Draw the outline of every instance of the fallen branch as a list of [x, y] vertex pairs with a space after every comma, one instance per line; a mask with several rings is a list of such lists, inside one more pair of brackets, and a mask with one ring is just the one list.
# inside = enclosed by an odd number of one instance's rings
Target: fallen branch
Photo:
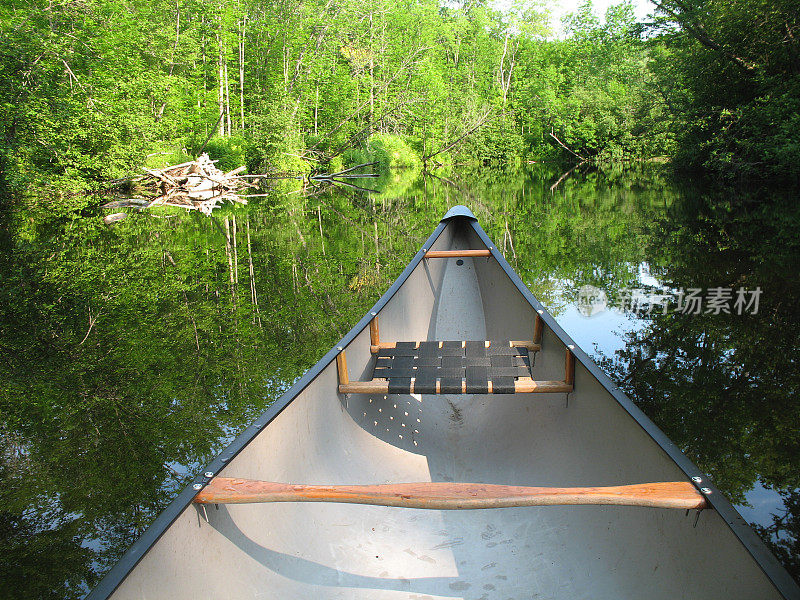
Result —
[[332, 152], [324, 153], [323, 156], [328, 160], [339, 155], [347, 149], [353, 147], [358, 141], [367, 139], [374, 129], [380, 126], [387, 119], [406, 105], [416, 103], [415, 99], [408, 99], [395, 104], [386, 110], [378, 117], [374, 119], [348, 138], [346, 142]]
[[561, 147], [565, 149], [573, 155], [578, 158], [583, 162], [587, 162], [587, 159], [573, 151], [560, 140], [556, 137], [552, 129], [549, 134]]
[[178, 183], [169, 176], [159, 170], [155, 169], [149, 169], [145, 168], [145, 170], [148, 174], [152, 175], [157, 178], [162, 180], [166, 184], [176, 187], [180, 187]]
[[487, 110], [485, 114], [481, 117], [475, 125], [460, 136], [454, 141], [441, 149], [422, 158], [423, 164], [427, 163], [432, 157], [447, 151], [452, 148], [465, 138], [470, 135], [493, 118], [491, 115], [491, 110]]
[[371, 193], [380, 193], [380, 191], [359, 186], [346, 182], [334, 179], [331, 179], [330, 182], [334, 184], [345, 186], [349, 188], [354, 189], [360, 191]]
[[220, 122], [225, 115], [225, 112], [221, 112], [213, 128], [211, 129], [209, 134], [198, 152], [198, 156], [202, 156], [208, 143], [211, 139], [219, 126]]
[[89, 317], [89, 327], [84, 337], [78, 345], [82, 345], [88, 338], [97, 320], [102, 313], [102, 311], [97, 312], [93, 317], [92, 315], [90, 306], [88, 311]]
[[93, 99], [72, 70], [67, 62], [61, 57], [61, 61], [64, 65], [67, 71], [71, 78], [80, 88], [83, 92], [87, 98], [87, 107], [93, 110], [95, 101]]
[[360, 164], [344, 170], [325, 176], [329, 178], [345, 175], [343, 174], [349, 173], [360, 168], [364, 167], [377, 165], [379, 163], [376, 161], [372, 162]]

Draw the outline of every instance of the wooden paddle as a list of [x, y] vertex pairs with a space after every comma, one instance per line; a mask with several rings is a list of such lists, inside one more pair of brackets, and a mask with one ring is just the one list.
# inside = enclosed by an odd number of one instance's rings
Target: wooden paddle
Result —
[[216, 477], [194, 499], [194, 503], [209, 504], [279, 502], [334, 502], [441, 510], [458, 509], [476, 509], [556, 505], [618, 505], [689, 509], [703, 509], [708, 505], [705, 498], [690, 482], [663, 482], [607, 487], [553, 488], [441, 482], [376, 485], [302, 485]]

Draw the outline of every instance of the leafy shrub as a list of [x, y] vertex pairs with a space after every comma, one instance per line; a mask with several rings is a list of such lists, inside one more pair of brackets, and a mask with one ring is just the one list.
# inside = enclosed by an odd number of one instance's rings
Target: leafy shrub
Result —
[[335, 173], [341, 171], [345, 169], [344, 162], [341, 155], [331, 158], [326, 166], [325, 171], [328, 173]]
[[515, 163], [519, 161], [524, 152], [524, 140], [518, 131], [514, 119], [507, 118], [490, 120], [477, 130], [463, 140], [460, 145], [455, 147], [452, 152], [463, 159], [488, 163], [492, 162], [502, 164]]
[[722, 111], [711, 126], [713, 132], [705, 146], [707, 154], [703, 163], [704, 167], [729, 179], [771, 177], [778, 179], [800, 180], [800, 100], [792, 93], [766, 95], [731, 110]]
[[205, 151], [211, 159], [218, 160], [217, 167], [224, 171], [229, 171], [243, 165], [247, 165], [247, 156], [251, 143], [241, 136], [236, 135], [225, 137], [214, 137], [206, 144]]
[[194, 156], [190, 155], [186, 147], [180, 143], [175, 143], [171, 144], [160, 144], [152, 148], [150, 153], [145, 157], [144, 166], [150, 168], [161, 168], [166, 166], [178, 164], [192, 160]]
[[420, 168], [421, 160], [417, 154], [406, 142], [402, 136], [391, 134], [378, 133], [369, 137], [365, 147], [351, 149], [345, 152], [342, 157], [344, 164], [350, 166], [370, 162], [378, 162], [381, 170], [400, 167], [411, 168]]
[[302, 150], [305, 146], [302, 136], [298, 132], [298, 126], [282, 103], [277, 102], [270, 106], [269, 113], [262, 115], [254, 115], [251, 119], [253, 130], [252, 141], [247, 150], [247, 164], [250, 173], [276, 172], [309, 173], [312, 167], [311, 163], [302, 158]]

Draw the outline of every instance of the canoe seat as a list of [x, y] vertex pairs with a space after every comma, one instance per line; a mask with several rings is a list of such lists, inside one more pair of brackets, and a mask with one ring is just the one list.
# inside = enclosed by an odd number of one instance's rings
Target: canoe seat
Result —
[[378, 348], [372, 380], [387, 380], [389, 393], [411, 393], [412, 379], [414, 392], [427, 394], [444, 393], [488, 393], [491, 381], [492, 393], [514, 393], [517, 378], [532, 378], [530, 358], [527, 347], [511, 345], [510, 341], [499, 342], [483, 341], [424, 341], [420, 342], [397, 342], [393, 348]]
[[350, 381], [347, 372], [346, 356], [343, 349], [337, 357], [340, 393], [389, 394], [467, 394], [558, 393], [572, 392], [574, 365], [571, 350], [566, 351], [565, 379], [561, 381], [536, 381], [532, 379], [530, 351], [533, 347], [512, 342], [472, 341], [425, 341], [421, 342], [398, 342], [388, 347], [378, 348], [371, 381]]
[[541, 350], [542, 321], [538, 315], [534, 324], [533, 339], [528, 341], [507, 340], [503, 341], [415, 341], [381, 342], [376, 315], [370, 323], [370, 350], [376, 357], [371, 381], [349, 381], [345, 351], [341, 347], [336, 359], [340, 393], [389, 394], [476, 394], [487, 393], [496, 394], [550, 392], [570, 393], [573, 389], [574, 373], [574, 358], [570, 349], [566, 350], [565, 377], [563, 381], [533, 381], [531, 354]]

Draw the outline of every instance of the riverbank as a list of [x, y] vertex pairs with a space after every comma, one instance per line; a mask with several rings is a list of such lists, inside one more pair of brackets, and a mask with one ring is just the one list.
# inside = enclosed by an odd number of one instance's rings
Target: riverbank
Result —
[[[675, 164], [723, 177], [794, 183], [800, 178], [798, 110], [797, 16], [789, 7], [736, 0], [701, 12], [686, 12], [680, 2], [659, 2], [657, 18], [639, 24], [630, 5], [621, 4], [598, 16], [588, 1], [565, 19], [562, 37], [554, 37], [546, 6], [523, 4], [502, 8], [490, 5], [441, 6], [434, 0], [409, 5], [389, 1], [380, 9], [355, 3], [315, 5], [302, 12], [281, 4], [259, 8], [223, 1], [216, 21], [203, 20], [190, 6], [160, 1], [132, 9], [92, 0], [57, 11], [49, 6], [12, 6], [1, 21], [0, 150], [5, 180], [17, 192], [33, 186], [81, 190], [138, 170], [146, 155], [185, 150], [191, 159], [210, 136], [224, 153], [244, 155], [250, 164], [288, 170], [312, 169], [350, 153], [369, 152], [370, 139], [399, 136], [424, 164], [565, 159], [610, 161], [669, 155]], [[759, 33], [742, 39], [740, 30]]]

